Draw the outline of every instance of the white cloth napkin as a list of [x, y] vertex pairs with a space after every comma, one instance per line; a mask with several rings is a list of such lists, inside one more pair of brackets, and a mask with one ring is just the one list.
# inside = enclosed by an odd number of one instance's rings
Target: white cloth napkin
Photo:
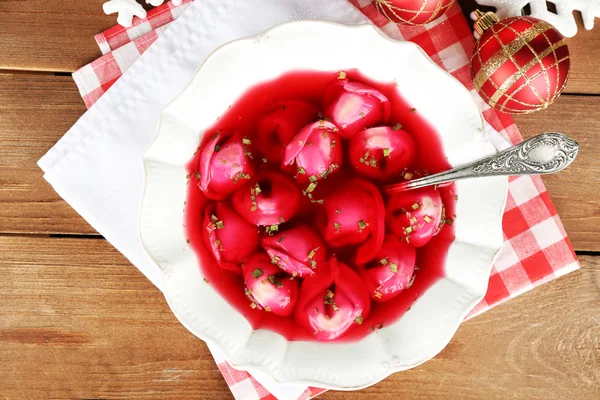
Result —
[[[143, 173], [142, 156], [145, 149], [155, 136], [161, 111], [190, 81], [197, 69], [208, 55], [218, 47], [232, 40], [257, 34], [273, 26], [290, 20], [307, 19], [319, 19], [348, 24], [368, 23], [367, 18], [345, 0], [196, 0], [114, 85], [91, 109], [87, 111], [53, 148], [39, 160], [38, 164], [45, 173], [44, 177], [65, 200], [161, 290], [163, 283], [160, 270], [144, 251], [139, 236], [139, 213], [143, 189]], [[296, 399], [307, 387], [300, 385], [278, 384], [268, 377], [258, 374], [254, 378], [279, 399]], [[217, 360], [224, 358], [218, 349], [210, 348]]]

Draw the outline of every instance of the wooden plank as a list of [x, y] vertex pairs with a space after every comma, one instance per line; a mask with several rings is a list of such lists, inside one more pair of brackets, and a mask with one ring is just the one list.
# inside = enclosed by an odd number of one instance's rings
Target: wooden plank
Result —
[[31, 0], [27, 1], [13, 0], [3, 0], [0, 4], [0, 69], [14, 69], [60, 71], [71, 72], [102, 55], [92, 36], [117, 23], [115, 16], [105, 16], [102, 10], [103, 0]]
[[60, 198], [43, 178], [43, 173], [35, 162], [72, 126], [85, 109], [74, 83], [70, 77], [33, 74], [0, 74], [0, 232], [39, 233], [70, 233], [89, 234], [95, 232], [73, 209]]
[[[138, 398], [142, 399], [193, 398], [230, 399], [231, 395], [204, 344], [185, 330], [171, 314], [161, 294], [107, 242], [97, 239], [70, 239], [0, 236], [0, 331], [0, 394], [10, 399], [33, 398]], [[569, 398], [581, 400], [597, 399], [600, 392], [600, 319], [600, 257], [584, 256], [581, 260], [583, 269], [540, 287], [463, 324], [449, 346], [434, 359], [410, 371], [399, 373], [364, 391], [348, 393], [327, 392], [322, 399], [444, 399]]]
[[[100, 53], [93, 39], [93, 35], [115, 24], [116, 20], [114, 16], [104, 16], [101, 6], [105, 0], [32, 0], [28, 1], [6, 0], [0, 3], [0, 69], [15, 69], [61, 71], [73, 71], [98, 57]], [[580, 16], [576, 13], [580, 29], [579, 33], [568, 41], [572, 56], [572, 68], [569, 82], [566, 91], [570, 93], [600, 93], [600, 77], [597, 66], [600, 59], [600, 29], [586, 31], [582, 26]], [[477, 6], [473, 0], [459, 0], [466, 14]]]
[[224, 397], [228, 389], [206, 346], [183, 328], [171, 313], [161, 293], [106, 241], [99, 239], [58, 239], [23, 237], [0, 237], [0, 332], [0, 394], [10, 399], [91, 398], [124, 398], [147, 399]]
[[583, 26], [580, 13], [574, 13], [578, 22], [578, 32], [576, 36], [567, 39], [571, 57], [571, 67], [569, 79], [565, 88], [565, 93], [592, 94], [600, 94], [600, 77], [598, 64], [600, 63], [600, 30], [597, 25], [593, 30], [587, 31]]
[[600, 185], [600, 158], [596, 155], [600, 145], [600, 96], [571, 96], [563, 95], [557, 99], [556, 103], [544, 111], [533, 114], [514, 117], [517, 125], [525, 138], [548, 131], [557, 131], [565, 133], [580, 143], [580, 150], [577, 160], [567, 169], [557, 174], [543, 177], [543, 179], [562, 220], [570, 239], [577, 250], [600, 251], [600, 197], [597, 192]]

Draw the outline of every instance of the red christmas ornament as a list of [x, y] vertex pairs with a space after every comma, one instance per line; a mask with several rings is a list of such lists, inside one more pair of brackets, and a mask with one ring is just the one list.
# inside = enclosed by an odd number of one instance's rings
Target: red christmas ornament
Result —
[[568, 47], [563, 36], [548, 22], [527, 16], [513, 17], [500, 20], [493, 12], [483, 13], [476, 11], [475, 29], [480, 38], [476, 43], [471, 62], [471, 73], [474, 86], [482, 98], [492, 107], [499, 111], [512, 114], [524, 114], [544, 109], [554, 102], [564, 88], [569, 74], [570, 60]]
[[455, 0], [371, 0], [374, 4], [377, 10], [390, 21], [397, 23], [409, 25], [424, 25], [440, 17], [450, 7], [454, 4]]

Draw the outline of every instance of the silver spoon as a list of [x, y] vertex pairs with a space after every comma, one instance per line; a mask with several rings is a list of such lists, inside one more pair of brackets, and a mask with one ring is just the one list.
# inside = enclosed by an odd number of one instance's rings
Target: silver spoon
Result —
[[541, 134], [486, 158], [447, 171], [402, 183], [384, 186], [383, 190], [387, 195], [427, 186], [437, 185], [458, 180], [472, 178], [494, 176], [525, 175], [548, 174], [558, 172], [571, 164], [578, 153], [579, 146], [577, 142], [558, 132], [551, 132]]

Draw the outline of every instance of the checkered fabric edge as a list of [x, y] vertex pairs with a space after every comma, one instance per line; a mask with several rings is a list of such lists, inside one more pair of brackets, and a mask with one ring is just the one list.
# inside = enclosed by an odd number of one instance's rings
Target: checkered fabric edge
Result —
[[[507, 203], [503, 219], [504, 245], [492, 269], [486, 295], [467, 317], [471, 318], [501, 303], [530, 290], [535, 287], [579, 268], [575, 254], [541, 178], [525, 176], [510, 178]], [[459, 5], [455, 4], [447, 13], [424, 27], [402, 26], [390, 22], [377, 12], [370, 0], [348, 0], [358, 8], [375, 24], [394, 39], [411, 41], [419, 45], [438, 65], [446, 70], [470, 90], [486, 121], [494, 130], [512, 143], [521, 142], [522, 138], [512, 118], [506, 114], [499, 113], [489, 107], [474, 90], [470, 77], [469, 62], [474, 43], [474, 39]], [[132, 40], [128, 33], [126, 40], [121, 34], [120, 47], [75, 72], [73, 76], [87, 106], [90, 107], [155, 40], [166, 27], [163, 23], [161, 27]], [[236, 370], [226, 362], [220, 362], [218, 366], [237, 400], [272, 399], [276, 398], [246, 372]], [[310, 399], [326, 390], [316, 388], [309, 388], [301, 395], [300, 400]], [[147, 19], [156, 15], [149, 12]], [[105, 35], [105, 39], [118, 34]]]
[[193, 0], [183, 0], [181, 5], [176, 6], [170, 1], [163, 4], [148, 11], [146, 18], [142, 18], [134, 17], [132, 26], [126, 27], [119, 25], [114, 26], [94, 36], [94, 38], [101, 50], [102, 54], [107, 54], [136, 39], [158, 28], [171, 22], [181, 15]]

